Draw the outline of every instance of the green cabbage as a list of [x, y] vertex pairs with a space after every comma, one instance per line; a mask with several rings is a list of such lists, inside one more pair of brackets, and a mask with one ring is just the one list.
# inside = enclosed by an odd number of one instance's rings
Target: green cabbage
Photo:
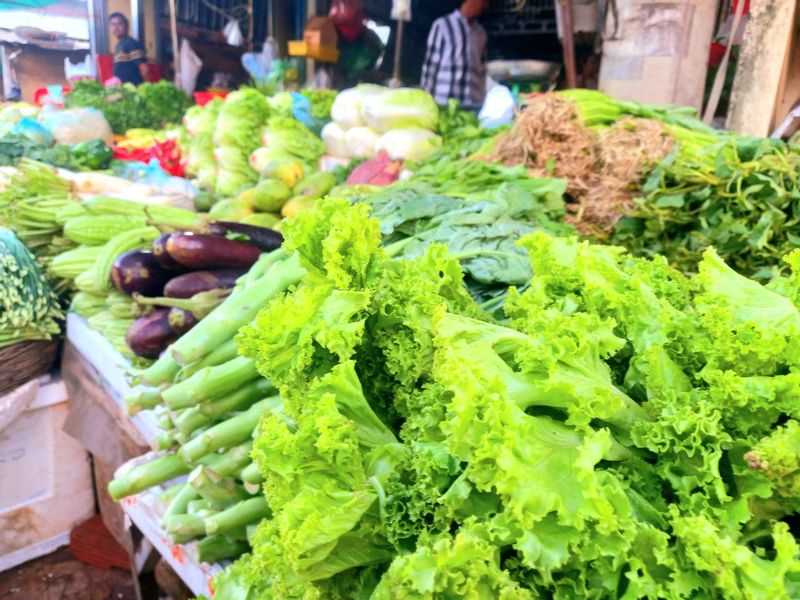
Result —
[[244, 88], [228, 95], [220, 108], [214, 135], [214, 144], [238, 147], [246, 157], [259, 146], [259, 133], [266, 122], [270, 112], [269, 104], [266, 97], [256, 90]]
[[442, 147], [442, 139], [431, 131], [423, 129], [398, 129], [387, 132], [376, 141], [375, 151], [385, 150], [392, 159], [401, 159], [415, 162], [424, 160], [436, 151]]
[[387, 132], [394, 129], [407, 128], [417, 128], [435, 131], [438, 123], [439, 109], [432, 97], [423, 90], [407, 88], [402, 88], [394, 90], [389, 90], [381, 94], [372, 95], [364, 99], [361, 104], [361, 113], [366, 124], [373, 129], [380, 132]]

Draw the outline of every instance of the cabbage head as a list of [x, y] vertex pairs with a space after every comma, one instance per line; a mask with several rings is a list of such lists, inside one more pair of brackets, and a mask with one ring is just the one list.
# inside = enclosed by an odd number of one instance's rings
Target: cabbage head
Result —
[[400, 88], [364, 98], [361, 105], [361, 114], [368, 127], [380, 132], [386, 132], [396, 129], [422, 129], [434, 131], [438, 123], [439, 109], [431, 95], [421, 89]]

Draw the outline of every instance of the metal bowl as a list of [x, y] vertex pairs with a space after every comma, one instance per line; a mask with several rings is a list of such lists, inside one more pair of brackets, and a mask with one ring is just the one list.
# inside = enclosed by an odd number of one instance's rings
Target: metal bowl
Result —
[[551, 79], [557, 75], [561, 66], [557, 63], [535, 60], [494, 60], [487, 63], [488, 74], [496, 81], [525, 80], [534, 81], [546, 81]]

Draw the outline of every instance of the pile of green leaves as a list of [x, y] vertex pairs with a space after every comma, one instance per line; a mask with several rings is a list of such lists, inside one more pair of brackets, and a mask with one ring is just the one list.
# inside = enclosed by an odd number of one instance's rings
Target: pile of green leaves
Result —
[[215, 186], [215, 191], [224, 196], [231, 196], [245, 188], [256, 183], [259, 175], [249, 164], [249, 156], [260, 144], [260, 134], [270, 115], [270, 107], [266, 97], [254, 88], [241, 88], [227, 96], [219, 106], [213, 136], [215, 162], [217, 166]]
[[155, 128], [163, 127], [169, 124], [176, 124], [180, 123], [187, 109], [193, 104], [189, 96], [166, 79], [155, 83], [144, 83], [137, 87], [137, 93], [142, 97], [149, 108], [153, 119], [157, 124]]
[[11, 133], [0, 138], [0, 166], [16, 166], [22, 158], [27, 158], [58, 167], [76, 171], [102, 170], [109, 167], [113, 156], [113, 151], [101, 140], [96, 140], [69, 145], [41, 146], [23, 135]]
[[75, 84], [72, 91], [65, 99], [65, 107], [70, 108], [95, 108], [102, 112], [115, 134], [123, 135], [128, 129], [137, 128], [158, 129], [169, 123], [178, 123], [191, 103], [188, 97], [169, 82], [147, 83], [137, 86], [126, 84], [116, 87], [107, 87], [95, 81], [82, 81]]
[[331, 120], [330, 111], [338, 92], [337, 90], [304, 88], [300, 90], [300, 94], [308, 98], [311, 104], [311, 115], [314, 119], [325, 123]]
[[370, 206], [372, 216], [379, 220], [383, 243], [389, 256], [415, 258], [425, 253], [432, 244], [444, 244], [454, 258], [460, 260], [464, 273], [464, 282], [472, 297], [486, 306], [500, 306], [509, 285], [526, 286], [532, 275], [526, 251], [515, 242], [521, 238], [539, 229], [558, 235], [574, 235], [576, 230], [562, 222], [566, 211], [563, 198], [567, 183], [563, 180], [530, 178], [503, 184], [492, 192], [483, 192], [460, 198], [433, 193], [426, 185], [419, 183], [399, 189], [387, 188], [361, 200]]
[[198, 186], [207, 190], [213, 190], [216, 184], [217, 167], [214, 155], [214, 133], [218, 116], [223, 102], [221, 99], [216, 98], [204, 106], [195, 105], [187, 110], [183, 118], [183, 132], [180, 142], [182, 150], [182, 154], [186, 161], [186, 175], [196, 178]]
[[694, 160], [686, 160], [686, 154], [678, 150], [670, 154], [649, 176], [643, 186], [642, 196], [632, 213], [617, 224], [611, 241], [624, 245], [637, 254], [651, 256], [662, 254], [673, 264], [685, 272], [692, 272], [700, 256], [707, 247], [713, 246], [738, 272], [766, 281], [782, 270], [781, 256], [800, 245], [800, 154], [780, 141], [758, 138], [729, 138], [707, 149]]
[[476, 113], [462, 109], [457, 100], [451, 99], [446, 106], [439, 108], [438, 132], [443, 137], [443, 148], [427, 161], [433, 164], [441, 160], [451, 160], [470, 157], [475, 154], [489, 154], [496, 138], [510, 127], [504, 126], [496, 128], [485, 128], [480, 125]]
[[800, 547], [795, 536], [800, 484], [800, 380], [800, 252], [787, 257], [793, 273], [767, 288], [732, 271], [712, 249], [707, 251], [692, 281], [660, 260], [634, 258], [619, 248], [591, 245], [538, 232], [523, 239], [535, 273], [526, 291], [510, 293], [503, 322], [488, 317], [465, 291], [459, 263], [438, 243], [413, 260], [392, 258], [382, 249], [378, 222], [368, 216], [368, 207], [330, 199], [286, 224], [286, 248], [300, 256], [307, 275], [298, 286], [266, 307], [238, 336], [239, 347], [279, 389], [285, 405], [263, 417], [254, 446], [272, 516], [262, 522], [253, 538], [253, 550], [216, 581], [216, 600], [395, 598], [796, 598], [800, 592]]
[[412, 178], [394, 183], [386, 189], [396, 191], [411, 186], [423, 184], [433, 192], [445, 195], [463, 197], [493, 189], [505, 183], [514, 182], [523, 183], [529, 178], [526, 169], [520, 165], [511, 167], [480, 160], [468, 160], [442, 156], [437, 156], [421, 164], [411, 165], [413, 172]]

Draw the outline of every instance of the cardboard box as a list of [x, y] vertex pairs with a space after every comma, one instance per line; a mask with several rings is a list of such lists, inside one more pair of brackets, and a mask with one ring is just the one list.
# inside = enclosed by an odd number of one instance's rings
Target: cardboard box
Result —
[[311, 18], [308, 22], [304, 32], [304, 41], [310, 47], [321, 47], [336, 48], [338, 43], [338, 35], [335, 27], [330, 18], [321, 16]]
[[0, 431], [0, 502], [0, 572], [47, 554], [69, 543], [69, 534], [73, 527], [91, 517], [95, 511], [94, 495], [88, 455], [81, 445], [61, 430], [68, 413], [68, 396], [64, 384], [58, 379], [48, 382], [41, 380], [32, 380], [3, 397], [1, 404], [7, 408], [21, 407]]

